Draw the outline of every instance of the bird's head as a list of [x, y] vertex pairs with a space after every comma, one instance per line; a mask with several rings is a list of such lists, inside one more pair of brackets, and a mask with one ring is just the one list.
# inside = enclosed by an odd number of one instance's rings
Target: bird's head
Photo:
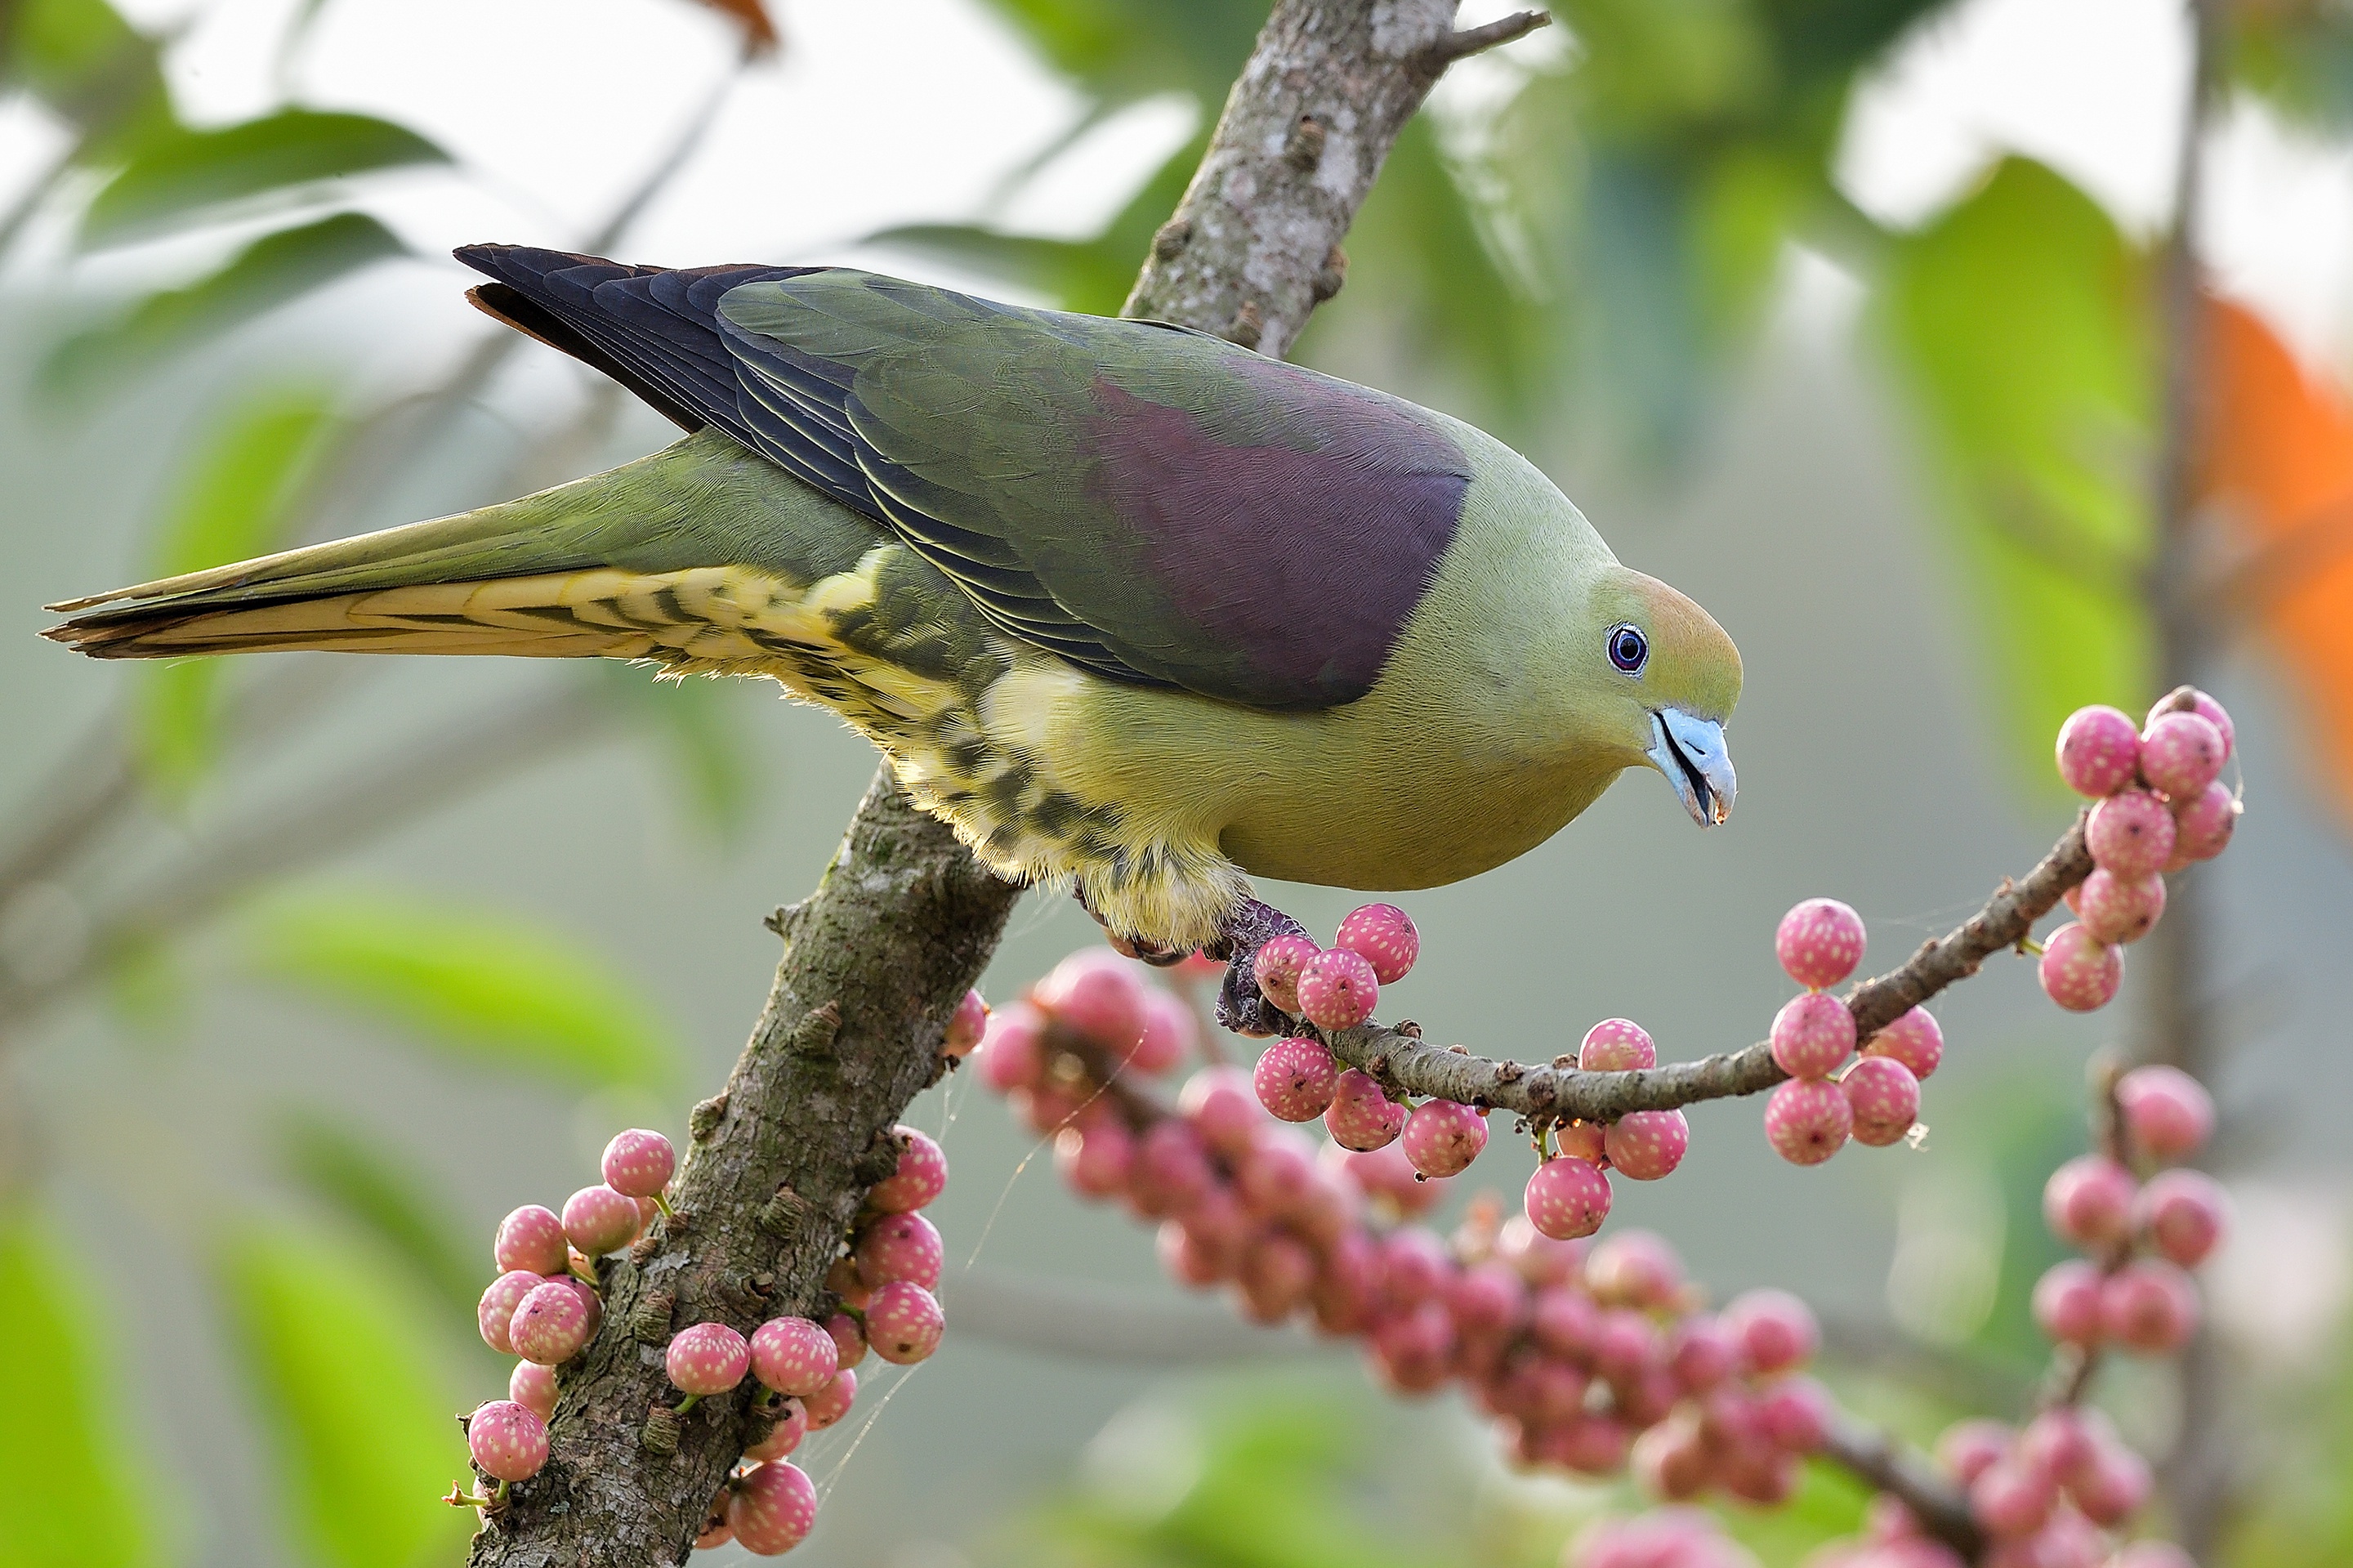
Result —
[[1650, 765], [1665, 777], [1696, 823], [1704, 828], [1725, 821], [1734, 804], [1737, 784], [1724, 733], [1743, 686], [1738, 650], [1717, 622], [1688, 597], [1652, 577], [1613, 565], [1597, 586], [1583, 624], [1590, 629], [1590, 647], [1577, 654], [1577, 682], [1598, 708], [1611, 742], [1630, 766]]

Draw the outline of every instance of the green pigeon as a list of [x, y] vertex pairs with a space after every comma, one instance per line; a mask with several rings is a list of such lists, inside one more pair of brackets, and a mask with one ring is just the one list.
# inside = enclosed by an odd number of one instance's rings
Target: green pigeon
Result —
[[884, 752], [908, 792], [1005, 877], [1070, 884], [1122, 946], [1163, 959], [1198, 948], [1234, 959], [1220, 1009], [1240, 1027], [1266, 1025], [1248, 960], [1267, 938], [1300, 927], [1252, 896], [1249, 874], [1379, 891], [1441, 885], [1502, 864], [1548, 839], [1630, 767], [1656, 768], [1703, 828], [1727, 816], [1736, 785], [1724, 735], [1743, 679], [1732, 640], [1687, 596], [1620, 565], [1580, 512], [1530, 462], [1472, 425], [1171, 324], [1020, 308], [849, 269], [747, 266], [668, 270], [529, 248], [481, 245], [457, 255], [492, 280], [469, 295], [485, 312], [608, 375], [688, 431], [653, 456], [511, 503], [69, 601], [47, 636], [102, 659], [280, 650], [607, 657], [651, 662], [670, 674], [758, 674], [837, 713]]

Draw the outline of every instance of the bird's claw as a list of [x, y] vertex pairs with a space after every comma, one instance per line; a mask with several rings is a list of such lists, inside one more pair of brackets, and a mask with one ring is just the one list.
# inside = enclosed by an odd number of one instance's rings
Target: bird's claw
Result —
[[1082, 887], [1073, 888], [1073, 896], [1103, 930], [1106, 943], [1121, 955], [1155, 967], [1166, 968], [1180, 963], [1188, 956], [1187, 952], [1142, 938], [1129, 937], [1113, 930], [1087, 900]]
[[1265, 1037], [1284, 1033], [1289, 1020], [1257, 987], [1254, 960], [1260, 948], [1278, 936], [1308, 936], [1305, 927], [1289, 916], [1255, 898], [1245, 898], [1227, 923], [1222, 939], [1211, 948], [1204, 949], [1211, 958], [1223, 957], [1229, 964], [1217, 1001], [1217, 1019], [1221, 1026], [1242, 1036]]

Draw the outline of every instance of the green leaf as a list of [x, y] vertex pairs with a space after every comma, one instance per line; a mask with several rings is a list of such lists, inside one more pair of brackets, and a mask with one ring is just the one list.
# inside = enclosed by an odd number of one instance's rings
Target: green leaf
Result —
[[214, 273], [187, 286], [153, 294], [111, 323], [80, 332], [58, 345], [45, 360], [39, 376], [45, 390], [57, 397], [83, 400], [161, 361], [226, 333], [232, 328], [372, 262], [406, 253], [401, 242], [372, 217], [345, 212], [258, 239]]
[[398, 1158], [344, 1124], [311, 1109], [293, 1107], [282, 1115], [279, 1128], [281, 1161], [291, 1179], [327, 1206], [378, 1240], [414, 1273], [417, 1282], [438, 1298], [439, 1310], [464, 1323], [477, 1302], [486, 1262], [458, 1243], [443, 1205], [435, 1202]]
[[665, 1094], [675, 1086], [681, 1070], [670, 1035], [649, 1003], [617, 975], [614, 961], [568, 936], [519, 916], [460, 908], [400, 894], [345, 890], [285, 896], [259, 913], [248, 927], [248, 960], [256, 972], [334, 1005], [406, 1028], [461, 1063], [549, 1076], [582, 1086], [633, 1086]]
[[216, 129], [188, 131], [143, 147], [100, 189], [82, 216], [79, 242], [92, 248], [148, 237], [200, 218], [216, 216], [223, 205], [270, 195], [291, 196], [328, 180], [388, 169], [449, 161], [440, 147], [404, 127], [368, 115], [288, 108], [260, 118]]
[[1873, 1490], [1849, 1472], [1818, 1457], [1804, 1462], [1799, 1489], [1784, 1507], [1769, 1510], [1718, 1505], [1715, 1510], [1728, 1536], [1745, 1545], [1772, 1568], [1800, 1563], [1812, 1550], [1832, 1540], [1854, 1536], [1861, 1531], [1863, 1510]]
[[2088, 702], [2111, 702], [2136, 712], [2148, 695], [2151, 639], [2140, 577], [2152, 546], [2145, 476], [2151, 426], [2152, 352], [2146, 312], [2146, 268], [2099, 206], [2047, 167], [2012, 157], [1972, 197], [1894, 248], [1878, 307], [1879, 326], [1904, 374], [1947, 481], [1942, 501], [1973, 604], [1974, 640], [2003, 697], [2003, 716], [2026, 778], [2051, 789], [2050, 739], [2069, 712]]
[[[237, 403], [206, 432], [165, 515], [156, 543], [153, 577], [164, 577], [265, 553], [281, 544], [336, 424], [334, 404], [324, 387], [280, 385], [262, 389]], [[149, 782], [168, 799], [182, 799], [215, 761], [217, 747], [216, 693], [222, 662], [199, 659], [144, 665], [136, 673], [135, 734], [140, 761]]]
[[111, 1568], [152, 1561], [152, 1528], [143, 1512], [153, 1490], [127, 1484], [136, 1472], [116, 1444], [113, 1413], [128, 1411], [99, 1375], [111, 1361], [90, 1304], [106, 1299], [70, 1268], [55, 1239], [22, 1202], [0, 1211], [0, 1568], [50, 1568], [68, 1562], [80, 1568]]
[[0, 5], [0, 79], [25, 86], [54, 111], [96, 139], [133, 124], [158, 135], [174, 129], [154, 42], [136, 31], [105, 0], [23, 0], [15, 5]]
[[280, 1224], [256, 1221], [224, 1237], [215, 1255], [216, 1274], [252, 1390], [273, 1436], [286, 1522], [311, 1562], [331, 1568], [417, 1568], [430, 1548], [444, 1561], [454, 1560], [470, 1525], [438, 1499], [452, 1478], [468, 1473], [462, 1436], [450, 1417], [456, 1404], [420, 1330], [431, 1310], [369, 1251]]

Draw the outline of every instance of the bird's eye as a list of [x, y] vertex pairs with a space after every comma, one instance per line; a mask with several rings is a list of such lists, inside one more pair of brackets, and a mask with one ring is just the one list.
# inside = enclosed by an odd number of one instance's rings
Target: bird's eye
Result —
[[1648, 653], [1647, 640], [1640, 630], [1630, 625], [1621, 624], [1611, 629], [1607, 637], [1607, 645], [1611, 662], [1618, 670], [1628, 674], [1638, 674], [1646, 664]]

